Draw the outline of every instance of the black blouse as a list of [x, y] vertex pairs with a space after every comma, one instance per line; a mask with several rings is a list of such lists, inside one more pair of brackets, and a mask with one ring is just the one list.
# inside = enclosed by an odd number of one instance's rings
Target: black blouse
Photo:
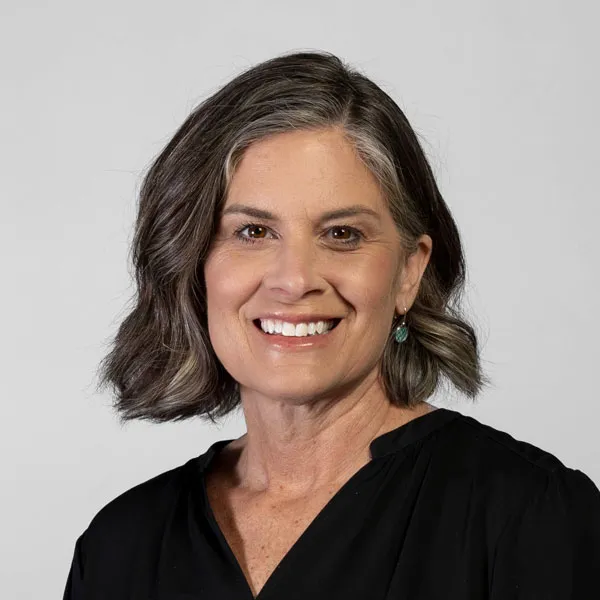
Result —
[[[592, 600], [600, 597], [600, 491], [583, 472], [567, 467], [551, 454], [451, 409], [438, 408], [374, 439], [370, 445], [372, 460], [355, 473], [330, 500], [283, 558], [256, 598], [260, 600], [381, 600], [492, 599]], [[207, 500], [203, 472], [228, 440], [219, 440], [199, 457], [128, 490], [101, 509], [77, 541], [63, 600], [252, 600], [253, 594], [234, 555], [219, 528]]]

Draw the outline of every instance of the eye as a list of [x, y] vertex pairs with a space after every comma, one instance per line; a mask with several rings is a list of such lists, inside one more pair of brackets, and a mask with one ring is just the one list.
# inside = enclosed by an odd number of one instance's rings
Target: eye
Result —
[[251, 243], [265, 238], [261, 237], [247, 237], [246, 235], [242, 235], [242, 232], [247, 229], [251, 232], [255, 232], [262, 233], [266, 232], [266, 227], [259, 224], [246, 223], [234, 231], [236, 238], [244, 242]]
[[[255, 243], [265, 239], [266, 234], [269, 232], [269, 228], [263, 225], [255, 223], [245, 223], [235, 230], [234, 234], [236, 238], [245, 243]], [[342, 232], [341, 236], [335, 235], [331, 238], [335, 241], [340, 242], [340, 245], [353, 248], [359, 245], [364, 239], [364, 234], [356, 228], [344, 225], [331, 227], [327, 232]], [[242, 233], [247, 230], [249, 236]]]
[[352, 227], [346, 226], [335, 226], [329, 229], [330, 232], [337, 231], [348, 233], [353, 237], [338, 237], [334, 236], [334, 239], [340, 240], [345, 245], [353, 246], [357, 245], [361, 242], [364, 237], [362, 233], [358, 230]]

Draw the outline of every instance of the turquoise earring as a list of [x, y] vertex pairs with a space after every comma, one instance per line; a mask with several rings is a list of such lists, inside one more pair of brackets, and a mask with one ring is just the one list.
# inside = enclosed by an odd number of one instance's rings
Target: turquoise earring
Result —
[[394, 338], [397, 343], [403, 343], [407, 339], [408, 335], [408, 327], [406, 324], [406, 317], [407, 309], [405, 308], [404, 316], [401, 324], [395, 329], [394, 334]]

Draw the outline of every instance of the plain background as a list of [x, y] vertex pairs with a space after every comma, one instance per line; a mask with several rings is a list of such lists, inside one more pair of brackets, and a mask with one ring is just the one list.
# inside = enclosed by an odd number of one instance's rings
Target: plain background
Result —
[[102, 506], [126, 489], [203, 452], [216, 439], [239, 437], [246, 429], [239, 412], [216, 427], [199, 420], [170, 425], [118, 424], [108, 396], [94, 394], [95, 371], [133, 293], [127, 260], [137, 192], [144, 170], [196, 104], [248, 66], [288, 50], [323, 49], [336, 53], [371, 77], [399, 103], [424, 141], [444, 195], [462, 231], [469, 273], [465, 305], [480, 334], [484, 364], [494, 383], [474, 405], [450, 394], [434, 399], [434, 403], [458, 410], [549, 451], [600, 483], [599, 400], [597, 382], [599, 350], [598, 159], [599, 47], [597, 3], [547, 0], [437, 1], [171, 2], [107, 0], [101, 3], [3, 0], [0, 42], [2, 67], [1, 164], [2, 361], [0, 595], [7, 599], [61, 598], [76, 538]]

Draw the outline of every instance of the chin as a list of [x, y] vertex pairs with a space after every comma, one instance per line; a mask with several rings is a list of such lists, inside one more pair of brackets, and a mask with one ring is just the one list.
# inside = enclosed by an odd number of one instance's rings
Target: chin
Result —
[[242, 398], [247, 397], [263, 397], [282, 402], [298, 405], [313, 401], [328, 391], [322, 387], [311, 387], [302, 383], [302, 379], [295, 375], [293, 378], [295, 383], [288, 385], [277, 385], [268, 387], [260, 386], [262, 387], [241, 386], [241, 392]]

